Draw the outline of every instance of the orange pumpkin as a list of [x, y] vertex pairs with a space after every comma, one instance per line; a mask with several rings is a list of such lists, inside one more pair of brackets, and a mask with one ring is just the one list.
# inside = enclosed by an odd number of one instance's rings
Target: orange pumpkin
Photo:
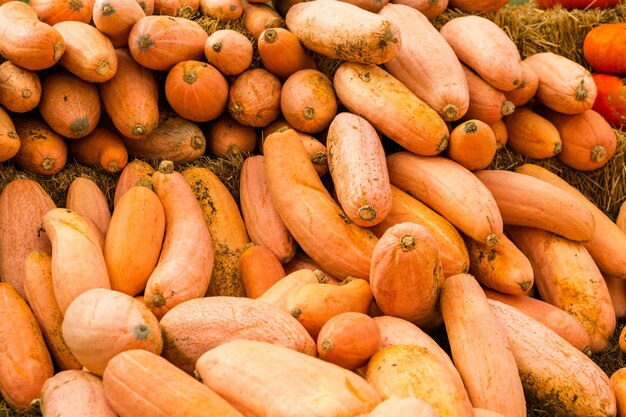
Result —
[[607, 23], [598, 25], [587, 33], [584, 40], [583, 47], [584, 58], [594, 71], [601, 73], [618, 74], [626, 74], [626, 48], [623, 46], [626, 41], [626, 23]]
[[208, 152], [215, 156], [225, 158], [230, 154], [234, 154], [238, 152], [249, 153], [253, 152], [257, 143], [257, 130], [253, 127], [244, 125], [233, 119], [228, 112], [224, 112], [215, 120], [209, 125], [205, 132]]
[[216, 67], [220, 72], [226, 76], [231, 75], [237, 75], [248, 69], [252, 61], [253, 53], [253, 47], [251, 41], [244, 35], [234, 30], [228, 29], [214, 31], [207, 39], [204, 46], [204, 53], [208, 63]]
[[521, 83], [514, 89], [510, 91], [504, 92], [506, 99], [514, 104], [516, 108], [524, 105], [532, 99], [536, 93], [539, 81], [537, 75], [532, 68], [526, 61], [522, 61], [523, 77]]
[[269, 4], [259, 3], [253, 3], [245, 1], [241, 4], [243, 5], [243, 11], [242, 22], [247, 31], [257, 40], [263, 31], [268, 28], [286, 27], [285, 19], [271, 6]]
[[19, 150], [21, 143], [12, 120], [8, 113], [0, 106], [0, 162], [3, 162], [12, 158]]
[[36, 12], [42, 22], [52, 25], [62, 21], [78, 21], [89, 24], [92, 18], [93, 0], [73, 0], [69, 1], [59, 0], [33, 0], [28, 3]]
[[31, 118], [25, 119], [15, 119], [15, 125], [16, 131], [20, 139], [20, 145], [19, 150], [12, 160], [19, 166], [26, 170], [42, 175], [52, 175], [58, 173], [65, 165], [67, 161], [67, 147], [64, 140], [60, 136], [54, 132], [42, 120]]
[[99, 167], [110, 173], [116, 173], [124, 169], [128, 161], [128, 152], [122, 140], [119, 135], [103, 127], [96, 127], [91, 133], [81, 139], [68, 141], [67, 144], [69, 155], [81, 164], [91, 167]]
[[203, 62], [190, 60], [177, 63], [168, 73], [165, 83], [165, 92], [167, 100], [173, 110], [182, 117], [195, 122], [206, 122], [216, 118], [225, 110], [228, 99], [229, 84], [223, 75], [213, 66]]
[[117, 205], [121, 197], [131, 188], [137, 185], [142, 185], [152, 189], [151, 177], [154, 172], [154, 170], [151, 165], [142, 160], [135, 159], [126, 165], [126, 166], [122, 171], [118, 179], [115, 190], [114, 199], [114, 206]]
[[287, 29], [281, 28], [268, 28], [261, 33], [258, 39], [258, 51], [265, 68], [278, 77], [283, 80], [288, 78], [297, 71], [305, 69], [316, 69], [316, 65], [312, 57], [307, 53], [297, 37]]
[[232, 84], [229, 91], [228, 110], [232, 117], [239, 122], [245, 125], [255, 127], [264, 127], [279, 117], [280, 113], [280, 99], [282, 84], [278, 78], [266, 70], [261, 68], [256, 68], [244, 72], [239, 75]]
[[190, 19], [195, 15], [199, 8], [200, 0], [154, 0], [154, 10], [153, 14], [164, 16], [172, 16], [181, 18]]
[[243, 12], [242, 2], [239, 0], [200, 0], [199, 5], [199, 9], [204, 14], [219, 19], [219, 20], [230, 21], [236, 20], [240, 18]]
[[609, 123], [615, 127], [620, 128], [626, 123], [626, 90], [625, 79], [613, 75], [594, 73], [592, 76], [598, 89], [598, 93], [592, 109], [604, 117]]
[[133, 25], [140, 19], [147, 15], [137, 1], [112, 0], [95, 0], [93, 8], [93, 21], [96, 27], [110, 39], [116, 47], [126, 47], [128, 44], [128, 38]]
[[497, 148], [497, 144], [494, 132], [487, 124], [479, 120], [475, 119], [464, 122], [452, 130], [450, 136], [450, 141], [447, 149], [448, 157], [461, 165], [471, 171], [482, 169], [486, 168], [494, 158]]
[[41, 81], [37, 72], [25, 69], [18, 66], [9, 61], [5, 61], [0, 66], [0, 105], [4, 106], [8, 111], [22, 113], [27, 112], [37, 107], [40, 101], [42, 89]]

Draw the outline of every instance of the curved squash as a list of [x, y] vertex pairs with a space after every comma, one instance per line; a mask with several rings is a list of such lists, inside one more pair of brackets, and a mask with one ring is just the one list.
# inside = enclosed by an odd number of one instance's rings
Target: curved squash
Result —
[[111, 219], [111, 214], [108, 202], [103, 192], [97, 184], [91, 179], [84, 177], [78, 177], [71, 182], [66, 198], [66, 208], [73, 211], [81, 216], [89, 218], [93, 221], [102, 233], [106, 236]]
[[155, 171], [147, 162], [136, 159], [129, 163], [122, 171], [118, 179], [115, 190], [114, 199], [114, 206], [116, 206], [121, 197], [131, 188], [137, 185], [142, 185], [152, 189], [151, 178]]

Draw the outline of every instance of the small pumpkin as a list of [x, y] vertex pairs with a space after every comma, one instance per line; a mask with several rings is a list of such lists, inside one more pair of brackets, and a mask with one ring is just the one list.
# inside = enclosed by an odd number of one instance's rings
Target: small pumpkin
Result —
[[292, 74], [284, 83], [281, 92], [281, 107], [282, 113], [288, 123], [296, 129], [308, 133], [319, 133], [330, 125], [337, 113], [337, 101], [332, 82], [325, 74], [314, 69], [302, 69]]
[[200, 10], [203, 14], [225, 21], [233, 21], [239, 19], [243, 12], [242, 2], [239, 0], [200, 0], [199, 5]]
[[230, 154], [236, 154], [237, 152], [252, 153], [256, 147], [257, 141], [257, 130], [253, 127], [244, 125], [233, 119], [228, 112], [224, 112], [206, 128], [205, 133], [207, 141], [207, 148], [209, 153], [215, 156], [225, 158]]
[[63, 138], [50, 129], [46, 123], [38, 119], [30, 118], [16, 119], [15, 124], [16, 131], [20, 139], [20, 147], [13, 159], [17, 166], [37, 174], [44, 175], [52, 175], [58, 173], [65, 165], [67, 161], [67, 147]]
[[133, 25], [140, 19], [147, 15], [137, 1], [116, 0], [95, 0], [93, 8], [93, 21], [96, 27], [110, 39], [116, 47], [124, 47], [128, 45], [128, 38]]
[[268, 28], [261, 33], [258, 39], [258, 51], [264, 66], [266, 69], [283, 80], [286, 79], [299, 70], [308, 69], [316, 69], [316, 65], [313, 59], [306, 51], [295, 34], [284, 28]]
[[13, 122], [8, 113], [0, 106], [0, 162], [3, 162], [15, 156], [19, 150], [21, 143]]
[[464, 122], [452, 130], [450, 136], [450, 141], [447, 149], [448, 157], [461, 165], [471, 171], [482, 169], [486, 168], [491, 162], [496, 154], [497, 144], [495, 134], [489, 125], [479, 120], [475, 119]]
[[608, 74], [594, 73], [592, 76], [598, 89], [598, 93], [592, 109], [600, 114], [613, 126], [619, 128], [626, 123], [626, 78], [622, 78], [618, 76]]
[[248, 69], [252, 61], [253, 53], [253, 47], [251, 41], [244, 35], [234, 30], [228, 29], [224, 29], [213, 32], [207, 39], [204, 46], [204, 53], [208, 63], [216, 67], [220, 72], [226, 76], [231, 75], [237, 75]]
[[281, 82], [277, 77], [266, 70], [261, 68], [256, 68], [241, 73], [235, 80], [231, 86], [229, 91], [228, 110], [232, 117], [239, 122], [245, 125], [255, 127], [262, 127], [266, 126], [280, 116], [280, 98], [282, 86]]
[[38, 106], [41, 97], [42, 89], [41, 81], [37, 72], [22, 68], [14, 64], [10, 61], [5, 61], [0, 66], [0, 105], [4, 106], [8, 111], [22, 113], [28, 112]]

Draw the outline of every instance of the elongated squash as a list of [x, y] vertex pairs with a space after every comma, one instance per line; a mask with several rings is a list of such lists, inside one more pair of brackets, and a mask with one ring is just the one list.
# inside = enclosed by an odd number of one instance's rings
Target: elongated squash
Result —
[[8, 113], [0, 106], [0, 163], [10, 159], [18, 153], [21, 143], [12, 120]]
[[45, 381], [54, 374], [53, 364], [37, 322], [26, 302], [10, 283], [1, 282], [0, 287], [0, 313], [4, 319], [0, 323], [0, 384], [0, 393], [5, 401], [13, 408], [17, 410], [27, 410], [30, 406], [32, 401], [38, 398]]
[[287, 296], [297, 288], [309, 284], [326, 283], [324, 276], [321, 272], [317, 270], [315, 271], [307, 269], [299, 269], [290, 273], [278, 281], [269, 288], [260, 296], [257, 299], [263, 302], [276, 306], [285, 311], [288, 311], [287, 302]]
[[[496, 300], [488, 300], [491, 310], [506, 331], [509, 344], [515, 358], [526, 396], [545, 405], [545, 410], [555, 417], [598, 417], [615, 416], [616, 401], [607, 376], [592, 360], [553, 331], [525, 314]], [[542, 349], [536, 349], [539, 344]], [[562, 357], [568, 358], [565, 362]]]
[[54, 293], [61, 312], [64, 315], [71, 302], [82, 293], [92, 288], [103, 288], [110, 289], [110, 283], [102, 249], [96, 234], [84, 217], [68, 209], [58, 208], [48, 211], [43, 217], [43, 225], [51, 242], [52, 248], [52, 258], [51, 262]]
[[[264, 147], [265, 167], [271, 196], [277, 211], [288, 229], [307, 254], [323, 268], [333, 275], [341, 279], [351, 276], [365, 279], [369, 277], [370, 260], [372, 251], [377, 239], [371, 232], [354, 224], [334, 201], [323, 185], [310, 161], [298, 134], [292, 130], [270, 134], [266, 140]], [[310, 223], [312, 218], [319, 219], [315, 224]], [[335, 255], [341, 253], [340, 257]]]
[[88, 371], [80, 370], [68, 370], [57, 373], [46, 381], [42, 387], [39, 405], [43, 416], [63, 416], [76, 415], [110, 417], [116, 417], [117, 415], [106, 400], [102, 380]]
[[606, 347], [616, 325], [616, 319], [608, 288], [598, 268], [582, 243], [572, 241], [542, 230], [523, 227], [510, 227], [509, 232], [512, 240], [528, 258], [533, 267], [536, 285], [542, 299], [566, 311], [579, 321], [588, 332], [591, 340], [590, 347], [593, 352], [601, 351]]
[[103, 382], [104, 392], [107, 400], [116, 413], [123, 417], [130, 416], [148, 415], [156, 417], [243, 417], [243, 415], [216, 393], [158, 355], [144, 350], [135, 349], [118, 354], [110, 360], [103, 376]]
[[592, 214], [596, 225], [592, 236], [585, 242], [585, 246], [600, 269], [604, 273], [626, 279], [626, 254], [621, 248], [626, 247], [626, 232], [619, 227], [603, 212], [592, 202], [579, 191], [557, 175], [537, 165], [531, 164], [525, 164], [516, 168], [516, 172], [535, 177], [558, 187], [588, 209]]
[[21, 168], [39, 175], [53, 175], [61, 171], [64, 167], [67, 161], [67, 147], [63, 138], [50, 129], [48, 125], [40, 119], [32, 117], [27, 117], [23, 119], [15, 119], [15, 125], [16, 131], [20, 139], [20, 145], [18, 151], [13, 158], [16, 165]]
[[142, 292], [158, 261], [162, 246], [165, 229], [165, 217], [162, 203], [154, 192], [147, 187], [138, 185], [130, 188], [120, 199], [111, 218], [109, 232], [107, 233], [103, 250], [112, 289], [134, 296]]
[[105, 236], [108, 230], [111, 219], [111, 214], [106, 197], [101, 189], [92, 179], [85, 177], [77, 177], [71, 183], [66, 196], [66, 207], [80, 215], [91, 219]]
[[257, 155], [246, 158], [241, 168], [240, 181], [240, 207], [246, 229], [251, 241], [267, 248], [277, 257], [282, 264], [289, 262], [294, 257], [296, 250], [296, 243], [280, 217], [271, 198], [265, 170], [264, 155]]
[[137, 185], [141, 185], [152, 188], [151, 177], [155, 170], [147, 162], [136, 159], [127, 164], [127, 165], [122, 171], [118, 179], [115, 190], [114, 199], [114, 206], [116, 206], [119, 200], [123, 195], [126, 192], [131, 188]]
[[190, 300], [177, 306], [164, 315], [159, 324], [163, 334], [164, 344], [162, 356], [178, 367], [189, 373], [193, 373], [198, 359], [203, 353], [231, 340], [240, 339], [262, 341], [287, 347], [312, 356], [316, 356], [316, 347], [314, 341], [301, 324], [288, 313], [277, 307], [263, 302], [242, 297], [213, 296]]
[[239, 258], [246, 244], [250, 241], [239, 209], [234, 199], [226, 187], [216, 175], [207, 168], [201, 167], [185, 169], [182, 174], [191, 187], [201, 207], [206, 225], [210, 233], [214, 252], [213, 270], [207, 294], [214, 295], [244, 296], [245, 292], [239, 272]]
[[251, 243], [244, 247], [239, 260], [239, 269], [246, 296], [250, 298], [257, 298], [278, 281], [286, 276], [283, 266], [269, 248]]
[[502, 91], [509, 91], [514, 89], [522, 82], [523, 72], [520, 55], [517, 47], [503, 29], [487, 18], [474, 15], [469, 15], [452, 19], [442, 26], [440, 30], [441, 34], [452, 48], [459, 60], [469, 66], [493, 87]]
[[521, 83], [514, 89], [510, 91], [506, 91], [505, 94], [506, 99], [514, 104], [516, 108], [526, 105], [534, 96], [537, 90], [539, 81], [537, 75], [531, 67], [526, 61], [522, 61], [523, 77]]
[[[434, 109], [447, 122], [458, 120], [467, 112], [470, 100], [467, 81], [457, 57], [453, 50], [442, 35], [434, 27], [427, 17], [415, 8], [408, 5], [392, 2], [383, 7], [378, 14], [387, 18], [397, 25], [402, 35], [402, 45], [394, 58], [385, 63], [385, 67], [390, 74], [402, 82], [418, 97]], [[446, 62], [445, 66], [433, 65], [432, 62]], [[414, 74], [421, 74], [417, 78]]]
[[63, 317], [59, 309], [54, 293], [51, 268], [51, 258], [49, 254], [39, 251], [33, 251], [25, 259], [24, 285], [25, 299], [28, 303], [38, 323], [49, 351], [57, 367], [62, 370], [81, 369], [82, 366], [70, 351], [62, 337], [62, 327]]
[[506, 334], [491, 311], [484, 292], [475, 278], [468, 274], [459, 274], [447, 278], [441, 294], [441, 310], [454, 362], [462, 378], [473, 406], [492, 410], [509, 417], [526, 417], [526, 404], [521, 381], [518, 374], [515, 359], [509, 348]]
[[214, 263], [215, 254], [210, 232], [206, 225], [202, 209], [191, 186], [182, 174], [173, 170], [173, 162], [164, 160], [152, 177], [153, 187], [163, 206], [165, 217], [165, 235], [159, 259], [146, 284], [144, 295], [146, 304], [159, 320], [170, 308], [187, 300], [204, 296], [209, 286]]
[[396, 187], [392, 185], [391, 189], [392, 201], [391, 210], [382, 222], [370, 228], [375, 235], [380, 238], [386, 230], [398, 223], [409, 222], [418, 224], [427, 228], [436, 242], [443, 273], [447, 276], [463, 272], [467, 272], [470, 264], [467, 246], [460, 234], [452, 224], [440, 215], [415, 198]]
[[422, 155], [430, 156], [438, 154], [447, 147], [449, 138], [449, 131], [443, 119], [429, 106], [421, 100], [405, 85], [380, 67], [348, 62], [344, 62], [337, 70], [334, 77], [334, 85], [338, 98], [348, 110], [366, 119], [381, 133], [387, 136], [409, 151]]
[[524, 255], [504, 233], [496, 246], [489, 246], [468, 238], [466, 242], [470, 258], [470, 267], [469, 271], [482, 285], [507, 294], [527, 294], [533, 286], [534, 281], [532, 265]]
[[515, 107], [513, 103], [507, 100], [503, 92], [493, 87], [486, 81], [466, 65], [461, 64], [466, 77], [469, 91], [470, 99], [469, 107], [462, 120], [477, 119], [489, 124], [496, 122], [506, 116], [513, 114]]
[[[296, 417], [301, 416], [328, 417], [354, 416], [371, 411], [380, 401], [379, 395], [363, 378], [350, 371], [288, 348], [260, 341], [236, 340], [221, 345], [203, 354], [198, 360], [196, 367], [203, 383], [214, 390], [246, 415], [262, 415], [271, 410], [274, 417]], [[270, 394], [279, 391], [282, 395], [278, 396]], [[250, 361], [251, 356], [258, 360]]]
[[354, 62], [373, 65], [381, 64], [388, 61], [396, 55], [401, 43], [401, 33], [397, 26], [389, 20], [375, 13], [369, 12], [350, 3], [327, 0], [320, 2], [305, 2], [299, 3], [290, 8], [286, 16], [286, 23], [288, 28], [302, 43], [308, 50], [333, 58]]
[[487, 289], [483, 289], [487, 298], [496, 300], [502, 302], [519, 310], [553, 330], [563, 338], [578, 349], [589, 355], [591, 354], [590, 343], [590, 337], [587, 331], [579, 321], [565, 311], [558, 307], [545, 301], [525, 295], [518, 295], [504, 294], [500, 292]]
[[24, 286], [25, 260], [32, 251], [40, 251], [50, 254], [52, 250], [47, 234], [41, 228], [42, 219], [45, 213], [57, 206], [55, 204], [45, 190], [33, 179], [14, 179], [5, 185], [0, 196], [0, 276], [2, 281], [11, 284], [21, 295], [25, 297]]
[[594, 217], [586, 206], [566, 192], [544, 181], [511, 171], [499, 170], [482, 170], [475, 173], [476, 177], [483, 183], [493, 196], [497, 204], [505, 225], [527, 226], [546, 230], [560, 235], [572, 240], [581, 241], [590, 239], [593, 235], [595, 227]]
[[42, 85], [38, 73], [18, 66], [9, 61], [5, 61], [0, 66], [0, 105], [4, 106], [8, 111], [20, 113], [24, 113], [34, 109], [39, 105], [42, 92]]
[[502, 218], [495, 200], [487, 188], [469, 171], [458, 164], [446, 158], [440, 157], [426, 157], [412, 154], [408, 152], [398, 152], [387, 157], [387, 163], [390, 180], [393, 185], [407, 192], [427, 205], [445, 218], [461, 231], [476, 240], [491, 245], [497, 244], [502, 233]]
[[112, 131], [103, 127], [96, 127], [90, 134], [78, 140], [67, 141], [69, 156], [81, 164], [94, 168], [99, 167], [110, 173], [116, 173], [124, 169], [128, 161], [128, 152], [120, 136]]
[[352, 113], [344, 112], [336, 115], [329, 127], [326, 141], [329, 169], [339, 201], [347, 216], [358, 225], [366, 227], [380, 223], [386, 216], [391, 208], [391, 192], [384, 151], [378, 134], [372, 125], [363, 118]]
[[438, 417], [433, 407], [423, 400], [415, 397], [400, 398], [392, 397], [383, 401], [373, 410], [368, 415], [368, 417], [386, 417], [390, 416], [399, 417]]
[[520, 107], [512, 114], [503, 119], [505, 125], [508, 133], [507, 145], [516, 152], [524, 156], [535, 159], [540, 159], [552, 157], [559, 154], [562, 150], [563, 143], [559, 132], [555, 126], [548, 120], [527, 107]]

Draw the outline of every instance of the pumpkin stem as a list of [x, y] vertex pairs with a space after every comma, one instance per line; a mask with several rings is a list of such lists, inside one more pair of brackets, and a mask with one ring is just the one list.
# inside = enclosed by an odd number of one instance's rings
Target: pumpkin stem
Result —
[[213, 43], [212, 47], [214, 51], [218, 53], [221, 52], [221, 51], [223, 47], [223, 42], [215, 42], [217, 43]]
[[188, 84], [193, 84], [196, 80], [197, 82], [197, 75], [196, 71], [187, 71], [189, 72], [185, 72], [183, 76], [183, 80]]
[[595, 162], [599, 162], [604, 160], [607, 156], [607, 152], [605, 147], [601, 145], [597, 145], [592, 148], [591, 153], [591, 160]]
[[445, 121], [451, 121], [455, 120], [458, 114], [458, 109], [455, 105], [451, 104], [447, 104], [443, 109], [443, 114], [442, 114]]
[[89, 122], [86, 117], [82, 117], [73, 121], [70, 125], [69, 128], [72, 133], [77, 136], [81, 136], [85, 133], [86, 133], [89, 127]]
[[193, 136], [191, 140], [191, 145], [193, 149], [197, 150], [203, 148], [205, 145], [205, 141], [203, 137], [199, 136]]
[[68, 4], [69, 8], [74, 12], [78, 12], [83, 6], [82, 2], [79, 0], [70, 0]]
[[328, 279], [324, 273], [321, 270], [317, 269], [313, 271], [313, 272], [317, 278], [319, 283], [323, 284], [327, 284], [328, 283]]
[[110, 67], [109, 68], [109, 63], [105, 60], [101, 60], [97, 65], [95, 69], [97, 74], [105, 76], [109, 71]]
[[152, 190], [153, 190], [153, 185], [150, 179], [144, 178], [142, 178], [137, 180], [135, 185], [142, 186], [143, 186]]
[[41, 166], [42, 168], [47, 171], [54, 169], [54, 168], [56, 164], [55, 159], [51, 157], [45, 157], [42, 159]]
[[136, 136], [142, 136], [146, 134], [146, 128], [142, 125], [138, 123], [133, 127], [132, 133]]
[[555, 155], [561, 152], [562, 148], [562, 142], [558, 141], [560, 142], [555, 142], [554, 147], [554, 153]]
[[273, 28], [269, 28], [264, 31], [263, 38], [264, 36], [264, 41], [268, 43], [273, 43], [276, 41], [277, 37], [277, 33], [275, 29]]
[[275, 16], [267, 19], [264, 26], [266, 29], [271, 28], [284, 28], [286, 25], [284, 19], [281, 17], [275, 17]]
[[146, 340], [148, 336], [151, 332], [151, 330], [149, 326], [143, 323], [139, 324], [133, 328], [133, 332], [138, 340], [141, 341]]
[[522, 80], [520, 84], [521, 85], [518, 85], [516, 89], [518, 90], [524, 88], [527, 84], [526, 80]]
[[487, 235], [485, 239], [486, 244], [490, 246], [493, 246], [498, 244], [499, 243], [499, 239], [497, 235], [498, 234], [492, 233], [488, 235]]
[[503, 116], [507, 116], [512, 114], [515, 110], [515, 106], [512, 102], [507, 100], [508, 101], [503, 102], [501, 109], [501, 113]]
[[439, 0], [428, 0], [428, 5], [431, 6], [435, 6], [439, 4]]
[[470, 134], [474, 134], [478, 132], [478, 128], [477, 125], [473, 122], [472, 121], [468, 121], [463, 125], [463, 129], [465, 133]]
[[295, 318], [297, 319], [298, 318], [301, 316], [302, 312], [299, 308], [295, 308], [291, 311], [291, 315]]
[[400, 246], [403, 251], [406, 252], [410, 251], [414, 249], [416, 244], [415, 238], [411, 235], [408, 234], [401, 237], [400, 242]]
[[593, 352], [589, 345], [582, 350], [583, 353], [589, 357], [591, 357], [591, 356]]
[[154, 43], [155, 42], [151, 39], [149, 34], [143, 34], [138, 37], [138, 41], [137, 42], [139, 51], [144, 52], [148, 51], [150, 48]]
[[165, 306], [166, 304], [166, 300], [164, 296], [160, 293], [157, 293], [153, 295], [147, 300], [147, 304], [155, 308], [159, 308]]
[[441, 152], [446, 149], [449, 143], [449, 136], [446, 135], [445, 134], [439, 143], [436, 148], [436, 152]]
[[53, 58], [56, 62], [63, 54], [65, 49], [65, 46], [63, 42], [56, 42], [53, 47], [54, 52], [53, 57]]
[[362, 206], [358, 208], [357, 212], [358, 216], [361, 220], [368, 221], [372, 221], [376, 218], [377, 214], [377, 212], [376, 208], [371, 205], [367, 204]]
[[14, 139], [19, 139], [19, 137], [16, 132], [12, 131], [9, 131], [7, 134], [8, 137]]
[[32, 93], [30, 89], [23, 89], [22, 92], [22, 97], [25, 98], [30, 98], [32, 94]]
[[576, 91], [576, 94], [575, 99], [578, 101], [583, 101], [587, 98], [588, 94], [587, 90], [584, 85], [584, 77], [580, 82], [580, 83]]
[[330, 352], [334, 349], [334, 345], [332, 341], [328, 339], [326, 339], [321, 343], [321, 347], [324, 352]]
[[314, 117], [315, 110], [312, 106], [308, 106], [304, 108], [303, 115], [306, 120], [312, 120]]
[[102, 6], [102, 10], [101, 12], [102, 16], [109, 16], [115, 13], [116, 11], [114, 7], [108, 3], [106, 3]]
[[327, 157], [326, 153], [322, 151], [318, 151], [312, 155], [311, 160], [314, 165], [326, 165], [327, 163]]
[[118, 171], [119, 167], [117, 162], [116, 161], [112, 161], [107, 164], [107, 171], [111, 173], [115, 173]]
[[522, 281], [524, 282], [520, 282], [519, 285], [520, 289], [525, 293], [526, 293], [532, 284], [532, 281]]
[[158, 169], [159, 172], [163, 174], [170, 174], [174, 172], [174, 163], [168, 160], [164, 160], [160, 162]]
[[235, 115], [239, 115], [243, 113], [244, 112], [244, 108], [242, 104], [238, 102], [231, 107], [231, 112]]

